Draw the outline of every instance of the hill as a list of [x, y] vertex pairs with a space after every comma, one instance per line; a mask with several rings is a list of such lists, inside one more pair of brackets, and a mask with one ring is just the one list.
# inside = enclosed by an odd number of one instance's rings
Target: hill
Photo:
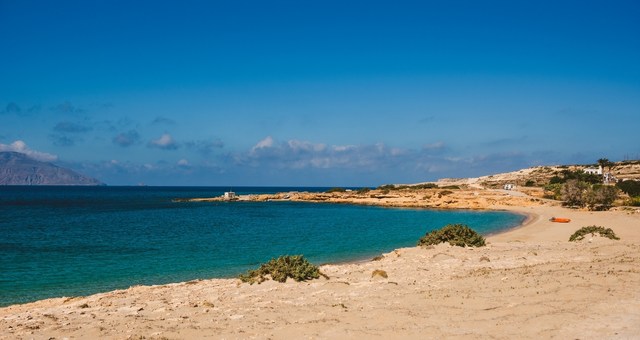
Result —
[[[589, 165], [570, 165], [540, 166], [528, 168], [506, 173], [502, 173], [474, 178], [451, 178], [441, 179], [437, 182], [440, 186], [451, 185], [467, 185], [473, 187], [500, 188], [506, 184], [514, 184], [521, 187], [526, 186], [543, 186], [548, 183], [552, 177], [557, 176], [564, 170], [569, 170], [574, 171], [589, 168], [598, 168], [597, 164]], [[630, 161], [613, 162], [610, 168], [605, 169], [606, 172], [610, 172], [614, 177], [620, 180], [640, 180], [640, 160], [634, 160]]]
[[50, 163], [38, 161], [30, 158], [24, 154], [15, 152], [0, 152], [0, 185], [87, 185], [92, 186], [105, 184], [93, 178], [87, 177], [69, 169], [60, 167]]

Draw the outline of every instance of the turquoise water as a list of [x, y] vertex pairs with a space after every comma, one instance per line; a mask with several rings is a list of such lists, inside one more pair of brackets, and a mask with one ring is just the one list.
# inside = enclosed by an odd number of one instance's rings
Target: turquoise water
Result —
[[[520, 224], [524, 216], [501, 212], [447, 211], [286, 202], [234, 202], [200, 203], [172, 202], [176, 198], [217, 196], [229, 188], [157, 187], [0, 187], [0, 306], [52, 297], [84, 295], [142, 284], [158, 284], [203, 278], [232, 277], [274, 257], [287, 254], [302, 254], [315, 264], [348, 261], [369, 258], [399, 247], [412, 246], [428, 231], [452, 223], [464, 223], [484, 234], [496, 232]], [[261, 193], [285, 191], [321, 191], [326, 188], [234, 188], [237, 193]]]

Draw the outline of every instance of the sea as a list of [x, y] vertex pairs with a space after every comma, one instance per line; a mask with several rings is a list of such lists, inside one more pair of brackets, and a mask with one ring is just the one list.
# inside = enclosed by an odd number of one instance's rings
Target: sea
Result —
[[320, 203], [309, 203], [282, 201], [262, 202], [180, 202], [175, 199], [219, 196], [233, 189], [238, 195], [297, 191], [322, 192], [329, 188], [308, 187], [116, 187], [0, 186], [0, 306], [29, 302], [52, 297], [81, 296], [139, 285], [152, 285], [200, 279], [234, 277], [271, 259], [283, 255], [303, 255], [315, 265], [365, 260], [400, 247], [415, 246], [419, 238], [427, 232], [451, 223], [463, 223], [483, 234], [497, 233], [521, 224], [525, 216], [504, 212], [431, 210]]

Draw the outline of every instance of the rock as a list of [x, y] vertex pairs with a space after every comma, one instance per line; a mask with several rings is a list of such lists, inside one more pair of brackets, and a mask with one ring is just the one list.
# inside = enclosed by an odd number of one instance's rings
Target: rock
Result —
[[377, 276], [379, 276], [383, 278], [388, 278], [388, 275], [386, 271], [377, 269], [373, 271], [371, 277], [373, 278]]

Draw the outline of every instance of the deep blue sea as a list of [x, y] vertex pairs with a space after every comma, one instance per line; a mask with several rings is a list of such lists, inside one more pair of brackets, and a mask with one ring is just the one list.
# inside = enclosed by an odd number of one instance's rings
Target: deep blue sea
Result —
[[[463, 223], [484, 234], [497, 232], [521, 224], [524, 216], [502, 212], [452, 211], [388, 208], [364, 206], [286, 202], [233, 202], [201, 203], [173, 202], [177, 198], [208, 197], [219, 196], [230, 188], [210, 187], [26, 187], [0, 186], [0, 306], [52, 297], [85, 295], [142, 284], [159, 284], [203, 278], [232, 277], [280, 255], [302, 254], [315, 264], [366, 259], [397, 248], [415, 245], [418, 239], [428, 231], [452, 223]], [[239, 194], [291, 191], [322, 191], [326, 188], [241, 187], [232, 189]]]

